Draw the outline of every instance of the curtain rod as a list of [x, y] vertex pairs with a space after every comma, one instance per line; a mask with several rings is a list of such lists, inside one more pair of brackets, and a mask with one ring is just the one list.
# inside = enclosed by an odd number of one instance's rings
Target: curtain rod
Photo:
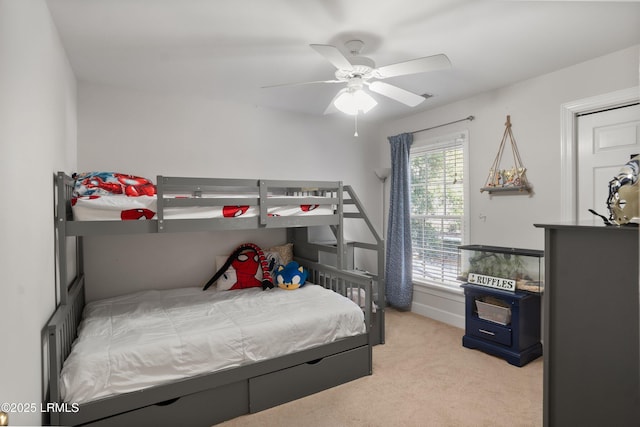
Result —
[[454, 124], [460, 122], [470, 120], [468, 121], [472, 121], [476, 118], [472, 115], [471, 115], [467, 117], [466, 118], [446, 123], [427, 128], [409, 132], [413, 134], [425, 131], [430, 130], [449, 125]]

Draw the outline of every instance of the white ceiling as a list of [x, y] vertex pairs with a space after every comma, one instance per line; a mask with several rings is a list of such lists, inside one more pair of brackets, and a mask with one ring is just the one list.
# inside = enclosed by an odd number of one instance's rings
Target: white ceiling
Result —
[[48, 0], [48, 4], [78, 80], [145, 90], [195, 93], [210, 97], [321, 115], [341, 85], [320, 84], [264, 89], [260, 87], [284, 83], [334, 79], [335, 68], [308, 44], [333, 44], [342, 50], [344, 41], [356, 38], [366, 42], [361, 54], [374, 60], [380, 66], [441, 53], [447, 54], [452, 64], [451, 69], [394, 78], [385, 81], [419, 94], [428, 93], [435, 95], [413, 109], [375, 94], [379, 105], [362, 119], [379, 119], [407, 115], [559, 69], [640, 43], [640, 1], [527, 1], [457, 0]]

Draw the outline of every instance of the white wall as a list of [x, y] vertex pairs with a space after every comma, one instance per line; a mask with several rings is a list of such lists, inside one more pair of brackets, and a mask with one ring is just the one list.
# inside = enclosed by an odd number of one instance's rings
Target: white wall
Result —
[[[406, 118], [386, 123], [383, 127], [383, 135], [391, 135], [407, 131], [426, 128], [473, 115], [476, 119], [429, 131], [430, 135], [448, 134], [461, 129], [469, 129], [470, 176], [465, 178], [470, 180], [470, 243], [539, 249], [543, 249], [543, 232], [533, 227], [534, 223], [560, 221], [560, 194], [558, 190], [560, 181], [560, 109], [562, 104], [575, 100], [637, 86], [640, 47], [636, 46], [510, 86], [486, 93]], [[523, 162], [527, 169], [527, 176], [534, 189], [532, 196], [508, 195], [489, 195], [478, 190], [483, 187], [503, 135], [507, 115], [511, 115], [512, 129]], [[386, 165], [389, 161], [388, 143], [379, 141]], [[503, 159], [503, 166], [511, 166], [508, 148]]]
[[[378, 143], [383, 161], [382, 166], [389, 165], [389, 149], [386, 136], [414, 130], [427, 128], [473, 115], [476, 119], [429, 131], [430, 137], [454, 132], [463, 129], [469, 129], [469, 142], [470, 176], [464, 178], [470, 181], [469, 229], [470, 244], [480, 244], [539, 249], [544, 247], [544, 231], [536, 228], [532, 224], [555, 222], [561, 220], [560, 207], [561, 148], [560, 119], [560, 105], [576, 100], [638, 86], [640, 46], [635, 46], [570, 67], [409, 117], [385, 123]], [[483, 187], [502, 138], [507, 114], [511, 116], [512, 130], [533, 191], [532, 195], [489, 195], [478, 190]], [[460, 326], [464, 315], [460, 297], [447, 295], [459, 303], [453, 305], [439, 292], [420, 287], [414, 297], [414, 310], [432, 315]], [[507, 148], [502, 162], [509, 161], [510, 152]], [[507, 168], [512, 165], [503, 163]]]
[[[243, 178], [339, 180], [354, 187], [374, 220], [381, 225], [381, 188], [373, 169], [380, 161], [376, 146], [377, 129], [375, 124], [360, 123], [360, 137], [353, 138], [353, 120], [342, 116], [320, 117], [276, 111], [200, 97], [167, 93], [153, 94], [82, 83], [79, 87], [78, 164], [81, 171], [96, 170], [113, 170], [145, 176], [155, 179], [156, 175]], [[284, 231], [265, 231], [258, 233], [201, 233], [194, 235], [95, 237], [86, 239], [87, 298], [91, 300], [119, 293], [152, 287], [200, 286], [216, 271], [212, 261], [218, 255], [227, 255], [240, 243], [252, 241], [264, 247], [284, 242]]]
[[[361, 138], [351, 137], [352, 122], [343, 118], [316, 117], [275, 111], [199, 97], [173, 94], [153, 94], [81, 83], [79, 91], [79, 170], [113, 169], [153, 177], [157, 174], [194, 176], [338, 179], [354, 185], [380, 229], [380, 184], [372, 173], [374, 168], [390, 164], [387, 136], [416, 129], [420, 129], [474, 115], [477, 119], [430, 131], [433, 136], [468, 128], [470, 136], [470, 242], [539, 249], [543, 248], [543, 234], [532, 224], [559, 220], [560, 142], [560, 105], [569, 101], [637, 85], [638, 47], [633, 47], [607, 56], [412, 116], [383, 124], [380, 129], [368, 123], [361, 127]], [[88, 299], [92, 299], [143, 288], [199, 285], [216, 270], [210, 259], [229, 252], [239, 243], [248, 239], [264, 246], [283, 241], [283, 233], [269, 231], [259, 235], [245, 234], [206, 233], [196, 236], [176, 236], [96, 237], [87, 240]], [[498, 148], [507, 114], [511, 115], [514, 135], [535, 192], [531, 195], [491, 195], [479, 193]], [[453, 300], [431, 307], [428, 315], [460, 325], [462, 312], [459, 295], [452, 295]], [[416, 305], [430, 300], [435, 291], [420, 288], [416, 294]], [[450, 297], [447, 293], [437, 292], [436, 300]], [[187, 249], [190, 256], [176, 260]], [[144, 271], [148, 265], [155, 268], [150, 274]]]
[[2, 369], [0, 384], [0, 402], [33, 403], [38, 405], [38, 413], [10, 413], [10, 425], [38, 425], [42, 422], [39, 407], [42, 398], [42, 370], [46, 368], [42, 353], [42, 329], [55, 307], [54, 288], [55, 272], [54, 261], [53, 178], [56, 171], [74, 169], [76, 161], [76, 90], [74, 77], [44, 1], [38, 0], [22, 1], [0, 0], [0, 183], [0, 196], [4, 206], [0, 211], [1, 237], [0, 269], [2, 280], [0, 287], [0, 365]]

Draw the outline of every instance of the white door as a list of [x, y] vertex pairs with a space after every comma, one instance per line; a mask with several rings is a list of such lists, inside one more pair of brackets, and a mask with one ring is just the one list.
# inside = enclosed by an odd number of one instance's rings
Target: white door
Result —
[[[608, 195], [608, 182], [617, 175], [621, 167], [635, 154], [640, 154], [640, 104], [579, 116], [577, 126], [578, 154], [577, 215], [579, 221], [590, 221], [595, 217], [587, 209], [592, 209], [602, 215], [609, 217], [609, 211], [606, 203]], [[599, 218], [595, 222], [602, 222]]]

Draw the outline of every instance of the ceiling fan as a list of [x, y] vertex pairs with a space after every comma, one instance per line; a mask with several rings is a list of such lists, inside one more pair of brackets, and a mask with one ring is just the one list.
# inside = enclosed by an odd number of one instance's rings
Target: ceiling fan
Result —
[[344, 45], [351, 54], [350, 58], [345, 57], [334, 45], [310, 44], [313, 49], [329, 61], [336, 69], [334, 80], [327, 80], [298, 83], [282, 84], [268, 87], [291, 86], [320, 83], [346, 83], [346, 86], [337, 93], [325, 111], [325, 115], [339, 110], [348, 114], [356, 115], [360, 112], [365, 113], [378, 104], [374, 98], [364, 90], [365, 87], [374, 92], [411, 107], [415, 107], [425, 100], [425, 97], [382, 81], [387, 78], [433, 71], [441, 69], [450, 68], [451, 64], [447, 56], [443, 54], [439, 54], [415, 59], [376, 68], [374, 61], [369, 58], [360, 56], [360, 52], [365, 43], [360, 40], [349, 40]]

